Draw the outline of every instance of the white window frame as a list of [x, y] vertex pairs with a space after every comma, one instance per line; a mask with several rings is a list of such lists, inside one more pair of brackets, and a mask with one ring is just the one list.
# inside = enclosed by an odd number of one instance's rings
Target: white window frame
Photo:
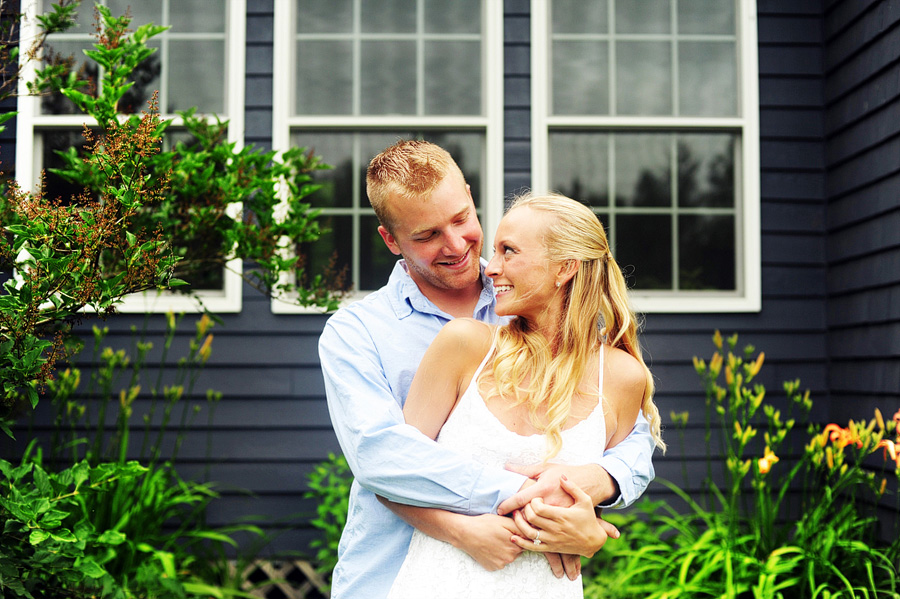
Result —
[[646, 313], [694, 313], [757, 312], [761, 310], [761, 258], [759, 124], [757, 28], [756, 0], [739, 0], [737, 4], [738, 40], [738, 89], [739, 116], [727, 118], [603, 116], [555, 116], [550, 114], [550, 34], [551, 20], [549, 0], [531, 0], [531, 30], [532, 188], [537, 191], [547, 191], [549, 184], [549, 137], [552, 129], [592, 131], [600, 133], [633, 129], [664, 132], [723, 130], [737, 131], [741, 141], [738, 150], [740, 169], [735, 186], [739, 199], [736, 215], [741, 225], [736, 232], [735, 240], [737, 257], [737, 290], [730, 292], [643, 291], [633, 289], [630, 294], [634, 310]]
[[[41, 115], [39, 108], [40, 98], [28, 96], [25, 82], [33, 79], [35, 64], [26, 62], [24, 74], [19, 83], [19, 92], [17, 126], [16, 177], [21, 188], [27, 190], [35, 189], [40, 179], [42, 149], [42, 137], [34, 133], [55, 128], [80, 130], [86, 122], [83, 115]], [[219, 313], [236, 313], [242, 310], [242, 259], [233, 257], [225, 263], [223, 290], [201, 290], [193, 293], [202, 303], [202, 307], [193, 296], [167, 291], [149, 291], [130, 295], [117, 305], [117, 311], [124, 313], [158, 313], [175, 312], [198, 313], [205, 309]], [[246, 0], [227, 0], [226, 31], [225, 108], [220, 118], [228, 121], [228, 141], [236, 143], [238, 151], [243, 143], [244, 135], [246, 27]], [[23, 19], [20, 31], [20, 40], [32, 40], [38, 31], [36, 17], [40, 2], [36, 0], [22, 0]], [[171, 118], [173, 129], [184, 125], [180, 116], [161, 114], [162, 118]], [[234, 218], [239, 217], [240, 207], [232, 206], [228, 214]], [[87, 125], [95, 125], [96, 121], [88, 121]]]
[[[280, 152], [290, 149], [291, 130], [296, 129], [308, 129], [338, 132], [359, 132], [402, 129], [406, 130], [441, 129], [465, 131], [482, 131], [485, 135], [484, 193], [481, 199], [481, 222], [485, 235], [485, 248], [491, 247], [491, 238], [503, 214], [503, 3], [499, 0], [485, 0], [485, 64], [482, 72], [485, 114], [478, 116], [291, 116], [294, 78], [292, 41], [296, 3], [292, 0], [275, 0], [273, 111], [273, 150]], [[277, 314], [293, 314], [316, 313], [320, 311], [296, 305], [296, 294], [272, 298], [271, 311]], [[345, 302], [359, 300], [373, 290], [363, 290], [350, 293]], [[290, 279], [286, 276], [282, 282], [289, 283]]]

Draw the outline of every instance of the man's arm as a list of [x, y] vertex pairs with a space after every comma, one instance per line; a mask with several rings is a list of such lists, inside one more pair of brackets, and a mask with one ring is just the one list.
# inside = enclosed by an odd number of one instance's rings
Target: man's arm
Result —
[[[469, 514], [494, 512], [501, 500], [518, 491], [526, 479], [521, 475], [483, 466], [439, 445], [413, 427], [405, 424], [400, 405], [392, 393], [381, 363], [382, 359], [364, 324], [351, 315], [340, 313], [328, 320], [319, 342], [319, 350], [330, 416], [340, 444], [356, 479], [364, 488], [395, 502], [426, 507], [436, 507]], [[387, 361], [394, 356], [383, 356]]]

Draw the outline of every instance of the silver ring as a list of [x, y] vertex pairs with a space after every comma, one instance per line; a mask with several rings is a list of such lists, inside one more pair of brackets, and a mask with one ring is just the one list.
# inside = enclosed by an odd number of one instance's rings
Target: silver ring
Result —
[[535, 545], [539, 545], [543, 542], [540, 539], [540, 535], [541, 531], [539, 530], [538, 529], [536, 536], [533, 541], [533, 542]]

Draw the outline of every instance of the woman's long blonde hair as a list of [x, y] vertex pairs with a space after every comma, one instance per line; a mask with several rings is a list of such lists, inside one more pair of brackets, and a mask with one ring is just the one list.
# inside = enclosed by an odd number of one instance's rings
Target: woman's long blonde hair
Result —
[[548, 435], [548, 460], [558, 453], [562, 445], [561, 432], [570, 415], [573, 398], [584, 376], [588, 357], [604, 343], [627, 352], [643, 366], [646, 381], [641, 406], [657, 446], [664, 450], [666, 446], [661, 437], [659, 412], [653, 401], [654, 384], [652, 376], [643, 359], [638, 340], [638, 323], [629, 305], [625, 280], [610, 251], [604, 228], [595, 214], [583, 204], [562, 195], [528, 195], [517, 198], [509, 211], [525, 207], [544, 212], [553, 217], [544, 233], [543, 244], [552, 263], [579, 262], [577, 273], [564, 285], [564, 303], [556, 339], [549, 340], [523, 318], [516, 318], [498, 331], [492, 369], [495, 388], [491, 394], [528, 404], [533, 426]]

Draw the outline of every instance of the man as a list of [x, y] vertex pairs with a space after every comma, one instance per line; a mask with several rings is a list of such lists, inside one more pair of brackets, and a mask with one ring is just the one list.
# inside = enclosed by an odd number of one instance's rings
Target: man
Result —
[[[563, 471], [599, 504], [618, 498], [627, 505], [640, 495], [654, 475], [650, 459], [654, 444], [642, 417], [632, 434], [604, 456], [602, 464], [568, 468], [555, 467], [535, 482], [516, 472], [483, 467], [444, 448], [403, 422], [402, 405], [422, 355], [441, 327], [453, 317], [470, 317], [496, 324], [492, 283], [483, 273], [481, 255], [483, 236], [469, 188], [459, 168], [446, 151], [426, 141], [400, 141], [372, 159], [367, 172], [367, 193], [381, 225], [378, 230], [391, 253], [401, 256], [385, 287], [342, 309], [327, 321], [319, 345], [329, 410], [338, 439], [356, 479], [351, 490], [348, 520], [342, 537], [331, 597], [342, 599], [357, 597], [385, 597], [406, 554], [413, 528], [378, 501], [376, 495], [403, 504], [473, 515], [514, 510], [536, 496], [563, 503], [558, 476]], [[447, 531], [445, 536], [475, 558], [478, 551], [477, 531], [463, 518], [467, 532]]]

